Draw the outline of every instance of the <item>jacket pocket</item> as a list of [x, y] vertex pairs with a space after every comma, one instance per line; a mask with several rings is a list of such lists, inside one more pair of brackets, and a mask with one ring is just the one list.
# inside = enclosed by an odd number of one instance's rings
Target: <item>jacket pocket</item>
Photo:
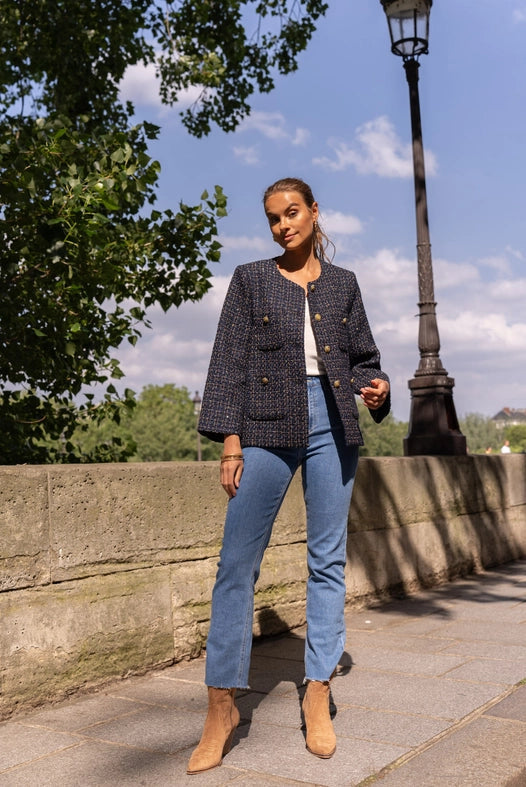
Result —
[[283, 378], [275, 371], [270, 373], [258, 372], [252, 375], [248, 387], [246, 413], [248, 418], [253, 421], [275, 421], [284, 419], [288, 414], [287, 400], [285, 394]]
[[259, 313], [254, 315], [253, 328], [253, 345], [255, 349], [264, 352], [270, 352], [280, 350], [284, 344], [278, 320], [274, 316], [273, 311], [268, 311]]

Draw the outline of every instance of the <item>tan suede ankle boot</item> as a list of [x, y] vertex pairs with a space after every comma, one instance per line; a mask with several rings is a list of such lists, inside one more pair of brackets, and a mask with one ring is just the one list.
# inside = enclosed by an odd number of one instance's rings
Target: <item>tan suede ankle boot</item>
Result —
[[306, 728], [306, 747], [313, 754], [321, 758], [331, 758], [336, 749], [336, 738], [331, 721], [329, 708], [330, 686], [329, 682], [308, 681], [302, 705]]
[[192, 754], [187, 769], [187, 774], [195, 774], [221, 765], [223, 756], [229, 752], [235, 730], [239, 722], [240, 716], [234, 702], [235, 689], [228, 689], [208, 687], [208, 697], [209, 701], [208, 712], [200, 742]]

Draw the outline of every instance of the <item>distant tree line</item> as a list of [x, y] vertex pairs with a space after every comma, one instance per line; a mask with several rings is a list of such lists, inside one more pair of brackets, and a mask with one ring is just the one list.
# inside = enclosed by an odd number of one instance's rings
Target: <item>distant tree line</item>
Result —
[[[48, 445], [50, 455], [58, 457], [59, 462], [120, 461], [143, 462], [166, 461], [191, 461], [197, 459], [198, 443], [202, 460], [214, 460], [219, 458], [222, 446], [197, 435], [197, 417], [194, 411], [194, 403], [187, 388], [170, 383], [163, 385], [146, 385], [138, 396], [134, 408], [124, 407], [118, 424], [112, 417], [99, 423], [79, 424], [70, 440]], [[467, 441], [470, 454], [498, 453], [505, 439], [509, 440], [512, 452], [526, 451], [526, 426], [510, 426], [500, 430], [491, 418], [478, 414], [469, 414], [459, 423]], [[408, 424], [389, 415], [380, 425], [374, 423], [365, 409], [360, 405], [360, 424], [365, 444], [359, 451], [364, 456], [403, 456], [403, 440], [408, 430]]]

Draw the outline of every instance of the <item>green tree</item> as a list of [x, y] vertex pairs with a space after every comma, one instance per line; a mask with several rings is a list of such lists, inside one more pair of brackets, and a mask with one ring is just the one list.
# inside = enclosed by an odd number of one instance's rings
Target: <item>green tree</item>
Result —
[[[129, 417], [130, 434], [136, 445], [136, 451], [131, 461], [158, 461], [195, 460], [197, 455], [197, 440], [196, 417], [193, 403], [186, 387], [177, 387], [173, 384], [166, 384], [162, 386], [149, 385], [142, 389], [136, 408]], [[202, 460], [219, 458], [222, 446], [200, 437]]]
[[526, 453], [526, 425], [522, 424], [518, 424], [506, 427], [504, 434], [505, 439], [509, 440], [512, 452], [522, 453]]
[[467, 446], [469, 453], [473, 454], [486, 453], [490, 448], [492, 452], [498, 452], [502, 441], [502, 435], [495, 423], [491, 418], [477, 413], [471, 413], [459, 420], [460, 429], [466, 438]]
[[364, 445], [360, 449], [360, 455], [365, 456], [403, 456], [403, 439], [407, 434], [408, 428], [408, 424], [404, 422], [398, 421], [390, 413], [379, 425], [374, 422], [366, 408], [360, 404], [359, 407], [360, 419], [359, 423], [364, 439]]
[[[117, 429], [111, 421], [90, 425], [86, 432], [78, 431], [73, 437], [73, 441], [78, 440], [80, 455], [89, 456], [94, 449], [104, 450], [110, 457], [115, 442], [127, 445], [130, 450], [129, 461], [173, 461], [182, 460], [191, 461], [197, 459], [197, 425], [193, 402], [186, 387], [178, 387], [173, 384], [145, 386], [138, 397], [136, 407], [126, 413]], [[219, 459], [223, 446], [200, 436], [201, 455], [203, 460]]]
[[[127, 67], [138, 62], [157, 63], [163, 101], [174, 104], [180, 90], [191, 85], [202, 88], [198, 102], [181, 116], [190, 133], [200, 136], [209, 132], [212, 121], [228, 132], [248, 113], [251, 93], [273, 89], [273, 72], [286, 74], [297, 67], [297, 55], [305, 48], [326, 5], [318, 0], [272, 0], [264, 4], [249, 0], [154, 2], [146, 0], [24, 0], [0, 0], [0, 229], [2, 245], [0, 255], [0, 462], [83, 461], [70, 439], [79, 421], [85, 428], [91, 419], [120, 421], [123, 407], [112, 381], [123, 375], [111, 352], [125, 340], [135, 344], [146, 321], [145, 309], [156, 302], [164, 309], [201, 298], [210, 286], [210, 264], [220, 259], [215, 220], [226, 214], [226, 198], [218, 186], [210, 196], [205, 190], [198, 205], [179, 204], [177, 212], [153, 210], [160, 165], [148, 156], [148, 143], [157, 136], [158, 128], [147, 123], [132, 124], [133, 106], [120, 103], [118, 87]], [[107, 385], [101, 402], [95, 402], [92, 393], [79, 398], [94, 382]], [[126, 391], [124, 406], [133, 407], [134, 397]], [[124, 458], [128, 449], [125, 443], [121, 455], [115, 445], [113, 457]]]

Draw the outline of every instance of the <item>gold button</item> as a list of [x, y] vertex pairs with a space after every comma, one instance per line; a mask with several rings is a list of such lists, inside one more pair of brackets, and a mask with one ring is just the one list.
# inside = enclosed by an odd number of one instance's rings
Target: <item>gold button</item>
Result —
[[314, 317], [316, 321], [321, 321], [322, 318], [320, 314], [318, 313], [316, 313]]
[[356, 382], [355, 381], [355, 379], [353, 376], [350, 381], [352, 383]]
[[269, 380], [267, 377], [263, 377], [261, 381], [264, 385], [268, 384]]
[[324, 351], [327, 353], [329, 353], [331, 349], [329, 345], [327, 345], [324, 347]]
[[310, 287], [311, 292], [314, 292], [315, 290], [315, 285], [313, 284], [311, 284]]
[[269, 318], [266, 314], [263, 318], [263, 323], [266, 324], [269, 322]]
[[346, 324], [347, 323], [347, 319], [345, 316], [342, 321], [343, 324]]
[[333, 384], [335, 388], [339, 388], [340, 386], [340, 382], [339, 380], [335, 380]]

